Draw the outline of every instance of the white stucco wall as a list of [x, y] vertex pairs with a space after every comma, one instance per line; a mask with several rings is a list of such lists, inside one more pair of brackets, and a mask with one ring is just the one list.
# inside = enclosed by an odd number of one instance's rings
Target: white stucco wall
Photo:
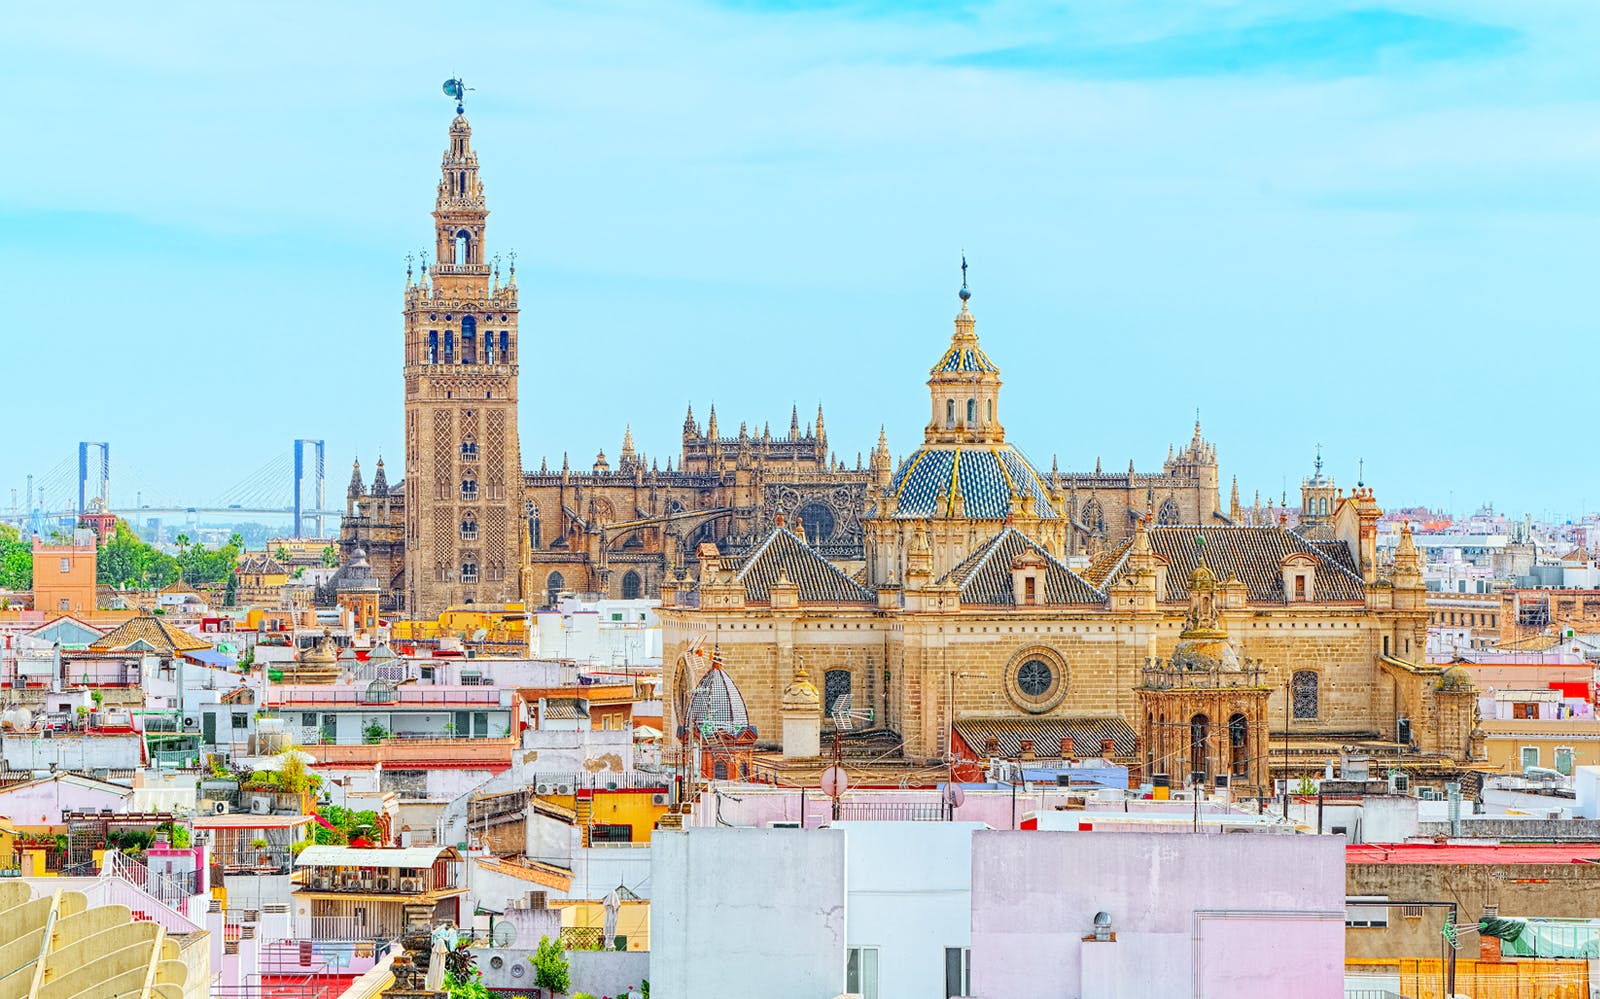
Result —
[[878, 999], [915, 999], [944, 996], [945, 947], [966, 948], [970, 943], [971, 865], [973, 833], [986, 827], [977, 822], [841, 822], [836, 827], [845, 833], [847, 848], [848, 946], [878, 948]]
[[845, 893], [845, 835], [835, 830], [740, 829], [658, 830], [653, 839], [650, 981], [653, 994], [673, 997], [760, 996], [764, 999], [831, 999], [842, 992], [846, 938]]
[[[1341, 994], [1344, 946], [1344, 841], [1342, 837], [1235, 834], [980, 831], [973, 836], [972, 992], [981, 999], [1047, 994], [1075, 999], [1159, 995], [1251, 998], [1265, 995], [1334, 996]], [[1097, 911], [1109, 912], [1118, 940], [1110, 943], [1083, 942]]]

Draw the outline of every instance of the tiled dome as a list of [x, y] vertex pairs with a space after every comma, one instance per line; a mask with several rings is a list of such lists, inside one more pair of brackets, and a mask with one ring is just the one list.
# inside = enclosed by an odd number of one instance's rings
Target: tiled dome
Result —
[[1032, 516], [1049, 519], [1057, 518], [1041, 476], [1024, 456], [1009, 444], [973, 445], [926, 444], [906, 460], [894, 475], [889, 492], [896, 500], [893, 516], [904, 520], [949, 516], [954, 486], [958, 481], [965, 518], [1004, 520], [1011, 512], [1012, 496], [1032, 497]]
[[732, 678], [720, 665], [714, 663], [691, 691], [686, 720], [698, 731], [703, 733], [708, 729], [736, 736], [745, 732], [754, 732], [745, 703]]

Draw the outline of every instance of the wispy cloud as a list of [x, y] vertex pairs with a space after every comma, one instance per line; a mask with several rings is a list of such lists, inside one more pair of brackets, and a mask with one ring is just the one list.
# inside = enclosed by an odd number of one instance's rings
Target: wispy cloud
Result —
[[1494, 56], [1514, 51], [1523, 37], [1516, 29], [1481, 22], [1440, 18], [1382, 9], [1344, 11], [1317, 18], [1277, 20], [1222, 30], [1188, 31], [1129, 43], [1094, 44], [1063, 34], [1049, 40], [970, 52], [949, 58], [948, 64], [996, 69], [1041, 71], [1088, 78], [1143, 79], [1240, 75], [1268, 73], [1329, 77], [1364, 75], [1413, 64]]

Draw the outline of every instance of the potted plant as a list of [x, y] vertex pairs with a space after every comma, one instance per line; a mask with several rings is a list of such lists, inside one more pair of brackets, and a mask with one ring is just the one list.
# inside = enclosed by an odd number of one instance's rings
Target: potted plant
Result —
[[250, 847], [256, 850], [258, 855], [258, 864], [264, 867], [267, 863], [267, 852], [269, 845], [266, 839], [259, 837], [251, 841]]
[[104, 696], [102, 691], [97, 689], [92, 691], [90, 695], [93, 705], [92, 711], [98, 711], [103, 704]]

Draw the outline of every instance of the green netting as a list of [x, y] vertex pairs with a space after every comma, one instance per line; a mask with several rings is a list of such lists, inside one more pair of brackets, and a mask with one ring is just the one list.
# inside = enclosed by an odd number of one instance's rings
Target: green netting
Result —
[[1501, 939], [1501, 956], [1589, 959], [1600, 959], [1600, 920], [1564, 919], [1510, 919], [1498, 918], [1479, 921], [1479, 932]]

